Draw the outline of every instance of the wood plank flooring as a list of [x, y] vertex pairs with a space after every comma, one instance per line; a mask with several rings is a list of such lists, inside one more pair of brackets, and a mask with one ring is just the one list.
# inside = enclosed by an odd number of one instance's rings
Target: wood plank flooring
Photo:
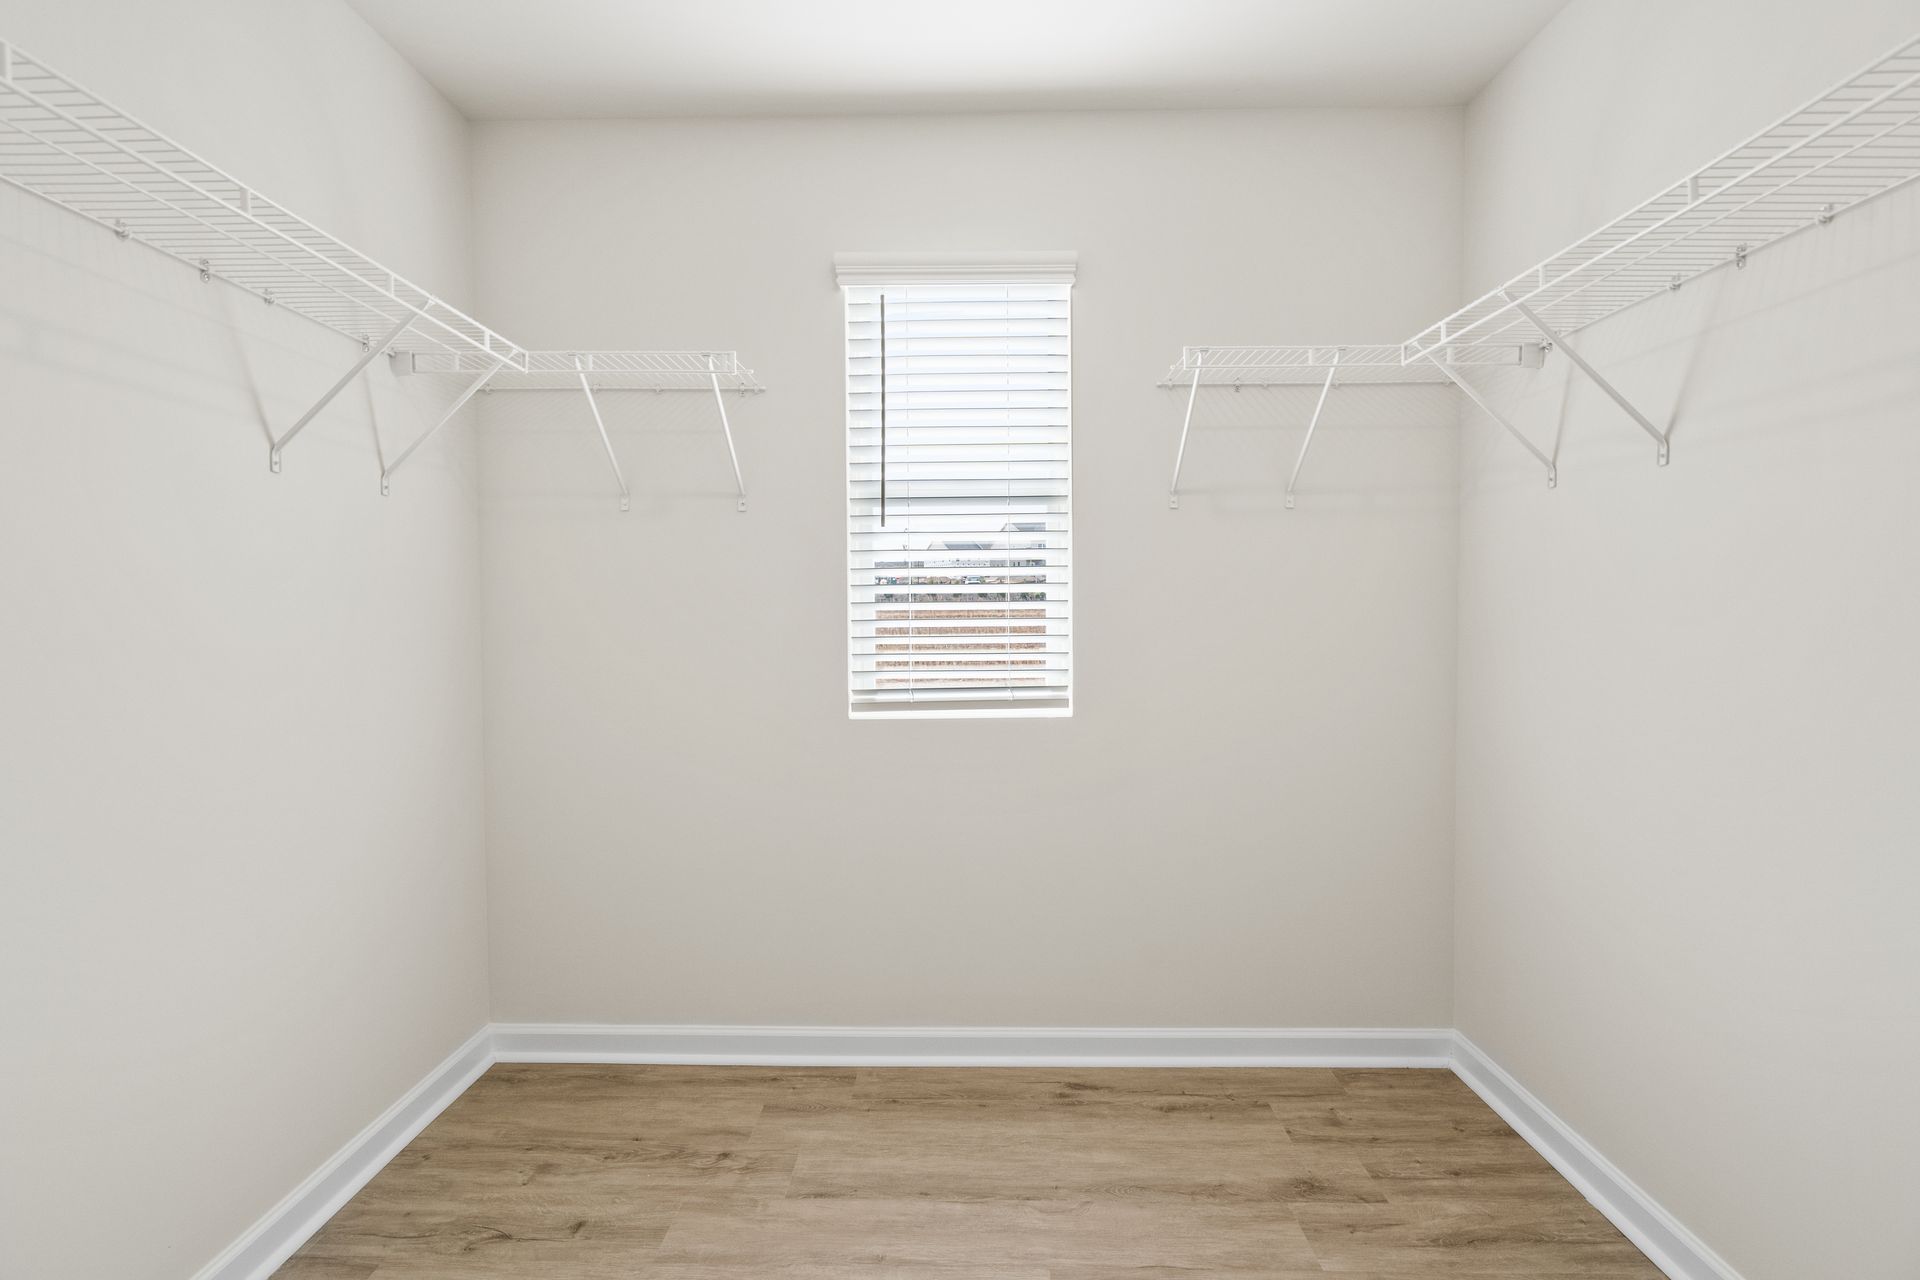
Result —
[[771, 1275], [793, 1280], [1297, 1280], [1338, 1274], [1346, 1280], [1660, 1280], [1660, 1273], [1449, 1071], [1221, 1070], [779, 1069], [700, 1067], [497, 1065], [436, 1120], [277, 1273], [278, 1280], [493, 1280], [497, 1278], [692, 1280]]

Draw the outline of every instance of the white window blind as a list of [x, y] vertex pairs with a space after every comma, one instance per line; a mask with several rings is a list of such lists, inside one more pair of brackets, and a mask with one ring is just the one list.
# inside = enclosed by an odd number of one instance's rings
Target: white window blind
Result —
[[856, 715], [940, 712], [1062, 714], [1070, 707], [1071, 604], [1070, 265], [946, 272], [935, 264], [889, 275], [884, 269], [851, 270], [842, 258], [847, 330], [851, 708]]

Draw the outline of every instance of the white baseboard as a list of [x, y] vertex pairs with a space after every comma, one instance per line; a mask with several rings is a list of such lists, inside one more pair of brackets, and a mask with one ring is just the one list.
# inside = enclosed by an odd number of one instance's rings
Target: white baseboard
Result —
[[407, 1144], [494, 1063], [491, 1027], [483, 1027], [200, 1271], [193, 1280], [265, 1280]]
[[1672, 1280], [1742, 1280], [1739, 1273], [1464, 1035], [1455, 1032], [1454, 1071]]
[[1673, 1280], [1742, 1280], [1738, 1273], [1467, 1038], [1448, 1029], [903, 1028], [495, 1024], [486, 1026], [197, 1274], [193, 1280], [265, 1280], [388, 1161], [495, 1062], [818, 1066], [1233, 1067], [1450, 1067]]
[[1449, 1067], [1453, 1033], [1444, 1029], [1218, 1029], [944, 1027], [940, 1028], [724, 1026], [619, 1026], [548, 1024], [495, 1024], [496, 1060], [509, 1062], [646, 1063], [813, 1066], [1248, 1067]]

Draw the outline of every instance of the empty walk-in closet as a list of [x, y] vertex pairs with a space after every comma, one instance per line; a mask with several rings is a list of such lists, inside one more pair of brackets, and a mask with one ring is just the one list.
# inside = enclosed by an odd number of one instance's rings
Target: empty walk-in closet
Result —
[[1309, 1280], [1920, 1280], [1920, 514], [1920, 0], [0, 0], [0, 1276], [10, 1280]]

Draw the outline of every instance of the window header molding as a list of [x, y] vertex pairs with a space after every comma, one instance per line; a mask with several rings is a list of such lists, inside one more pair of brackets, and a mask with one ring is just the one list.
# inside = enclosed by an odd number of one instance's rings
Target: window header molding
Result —
[[903, 252], [841, 252], [834, 255], [837, 284], [846, 287], [950, 283], [957, 282], [1001, 282], [1013, 284], [1074, 284], [1077, 267], [1077, 253], [1073, 251], [907, 253]]

